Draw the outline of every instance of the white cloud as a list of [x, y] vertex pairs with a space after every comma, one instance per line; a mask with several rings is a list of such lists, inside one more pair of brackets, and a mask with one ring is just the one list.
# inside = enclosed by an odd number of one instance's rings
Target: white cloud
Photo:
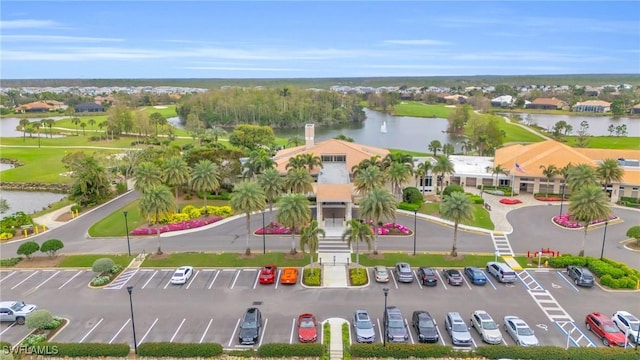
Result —
[[0, 21], [0, 29], [14, 29], [37, 28], [50, 28], [59, 26], [60, 24], [54, 21], [50, 20], [21, 19], [17, 20], [4, 20]]
[[124, 41], [124, 39], [110, 38], [88, 37], [65, 36], [59, 35], [3, 35], [1, 39], [2, 42], [25, 42], [48, 43], [63, 43], [86, 42], [119, 42]]
[[401, 45], [429, 46], [436, 45], [446, 45], [450, 44], [449, 42], [437, 40], [429, 39], [406, 39], [402, 40], [383, 40], [382, 42], [386, 44]]

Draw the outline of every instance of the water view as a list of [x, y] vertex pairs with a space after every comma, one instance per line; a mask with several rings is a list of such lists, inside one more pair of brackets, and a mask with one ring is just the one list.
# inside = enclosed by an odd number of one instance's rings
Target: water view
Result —
[[612, 125], [617, 126], [625, 124], [627, 129], [627, 136], [634, 137], [640, 136], [640, 119], [636, 118], [601, 116], [578, 116], [558, 115], [536, 114], [520, 114], [523, 124], [528, 124], [527, 118], [531, 120], [529, 125], [537, 125], [551, 132], [553, 127], [558, 121], [565, 121], [574, 128], [571, 134], [575, 134], [580, 128], [580, 123], [585, 120], [589, 125], [587, 132], [593, 136], [609, 136], [608, 126]]
[[[0, 118], [0, 137], [22, 137], [24, 132], [17, 130], [20, 120], [20, 118], [8, 117], [10, 118]], [[48, 119], [58, 120], [66, 118], [65, 116], [54, 116], [50, 117], [45, 117]], [[39, 121], [45, 118], [28, 118], [30, 122], [34, 122]], [[41, 131], [41, 136], [44, 137], [48, 129], [43, 128]], [[55, 135], [54, 133], [53, 137], [59, 137], [62, 135]], [[37, 138], [37, 133], [32, 135]]]
[[0, 198], [6, 200], [10, 208], [5, 215], [14, 213], [18, 211], [22, 211], [26, 213], [30, 213], [41, 210], [50, 204], [58, 201], [66, 197], [68, 195], [48, 192], [34, 192], [24, 191], [2, 190], [0, 193]]

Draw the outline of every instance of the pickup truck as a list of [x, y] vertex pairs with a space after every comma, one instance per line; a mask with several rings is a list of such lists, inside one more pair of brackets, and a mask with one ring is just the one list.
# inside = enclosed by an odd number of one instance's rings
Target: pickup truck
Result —
[[27, 316], [34, 311], [37, 310], [37, 306], [30, 304], [26, 304], [22, 301], [0, 301], [0, 321], [5, 322], [15, 322], [20, 325], [24, 324]]

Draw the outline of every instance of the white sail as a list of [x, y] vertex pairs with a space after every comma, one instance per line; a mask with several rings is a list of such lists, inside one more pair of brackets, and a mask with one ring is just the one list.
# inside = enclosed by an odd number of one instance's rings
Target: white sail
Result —
[[380, 132], [383, 133], [387, 133], [387, 130], [386, 121], [383, 121], [382, 126], [381, 124]]

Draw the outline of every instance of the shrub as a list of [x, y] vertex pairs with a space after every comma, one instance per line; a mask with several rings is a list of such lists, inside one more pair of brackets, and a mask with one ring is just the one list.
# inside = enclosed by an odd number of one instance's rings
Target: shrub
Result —
[[34, 241], [27, 241], [19, 246], [17, 250], [17, 254], [26, 256], [27, 259], [30, 259], [32, 254], [36, 253], [40, 248], [40, 246]]
[[110, 271], [116, 263], [111, 259], [109, 258], [101, 258], [96, 260], [95, 261], [92, 266], [92, 270], [97, 273], [101, 274], [110, 272]]
[[303, 282], [305, 285], [312, 286], [320, 286], [321, 284], [321, 270], [318, 268], [305, 268], [303, 272]]
[[13, 258], [5, 259], [1, 259], [0, 262], [0, 267], [12, 267], [19, 263], [22, 259], [22, 257], [15, 257]]
[[223, 351], [222, 345], [215, 343], [179, 343], [160, 342], [156, 343], [143, 343], [138, 346], [138, 356], [159, 357], [174, 357], [185, 358], [208, 357], [213, 357], [221, 355]]
[[124, 267], [122, 265], [116, 264], [108, 271], [112, 274], [116, 274], [120, 273], [123, 269]]
[[60, 358], [65, 357], [121, 357], [125, 358], [128, 357], [131, 350], [129, 344], [117, 344], [95, 343], [47, 343], [48, 346], [54, 347], [58, 350], [55, 356]]
[[116, 190], [117, 194], [123, 194], [128, 191], [127, 183], [125, 182], [120, 182], [116, 184]]
[[26, 337], [21, 343], [21, 345], [25, 347], [29, 347], [37, 345], [42, 343], [46, 341], [47, 335], [45, 334], [31, 334]]
[[630, 228], [629, 228], [627, 232], [626, 231], [626, 236], [633, 238], [640, 244], [640, 226], [634, 226]]
[[91, 285], [94, 286], [101, 286], [106, 284], [110, 282], [111, 281], [111, 277], [109, 276], [97, 276], [92, 280]]
[[351, 345], [350, 341], [349, 324], [347, 323], [343, 323], [342, 326], [342, 331], [343, 353], [343, 359], [346, 360], [351, 360], [350, 345]]
[[79, 205], [74, 205], [72, 206], [71, 206], [70, 210], [75, 213], [76, 212], [80, 212], [82, 209], [83, 208]]
[[349, 273], [350, 283], [353, 286], [359, 286], [364, 285], [368, 282], [368, 277], [366, 269], [362, 268], [351, 268], [353, 269], [349, 269]]
[[15, 235], [17, 231], [15, 228], [0, 228], [0, 233], [9, 233], [14, 236], [16, 236]]
[[484, 199], [479, 195], [468, 193], [467, 194], [470, 199], [471, 199], [474, 204], [480, 204], [480, 205], [484, 204]]
[[60, 318], [54, 317], [51, 322], [50, 322], [43, 327], [44, 330], [50, 330], [57, 329], [62, 323], [62, 319]]
[[605, 286], [615, 289], [636, 289], [638, 281], [640, 281], [640, 271], [631, 268], [624, 264], [608, 259], [601, 260], [593, 257], [582, 257], [566, 254], [559, 257], [549, 259], [549, 266], [556, 268], [563, 268], [570, 265], [588, 267], [594, 274], [600, 278], [600, 283]]
[[350, 349], [352, 357], [357, 358], [393, 358], [397, 359], [402, 358], [432, 358], [455, 357], [461, 357], [465, 356], [464, 354], [455, 352], [451, 347], [435, 344], [401, 344], [387, 343], [386, 347], [379, 343], [369, 344], [362, 344], [356, 343], [351, 345]]
[[586, 266], [587, 262], [587, 257], [582, 257], [574, 256], [569, 254], [565, 254], [558, 257], [551, 258], [549, 261], [549, 265], [553, 268], [564, 268], [570, 265], [581, 266]]
[[14, 234], [10, 232], [4, 232], [0, 233], [0, 240], [6, 240], [10, 239], [14, 237]]
[[28, 315], [25, 320], [25, 324], [28, 328], [37, 330], [41, 330], [45, 328], [49, 324], [53, 321], [53, 317], [51, 313], [47, 310], [43, 309], [39, 309], [32, 312]]
[[443, 191], [443, 195], [445, 196], [449, 195], [454, 192], [464, 192], [464, 189], [459, 185], [455, 184], [451, 184], [451, 185], [446, 186], [444, 190]]
[[407, 187], [403, 189], [402, 199], [403, 201], [408, 203], [421, 205], [422, 204], [424, 200], [422, 194], [417, 187]]
[[475, 354], [490, 359], [511, 358], [515, 358], [523, 360], [535, 360], [539, 359], [552, 360], [629, 360], [637, 360], [637, 355], [634, 351], [630, 351], [620, 348], [577, 347], [571, 347], [565, 350], [564, 348], [551, 346], [529, 347], [498, 346], [485, 346], [479, 347], [474, 350]]
[[56, 252], [61, 249], [65, 247], [61, 240], [57, 239], [50, 239], [43, 242], [40, 248], [40, 251], [47, 254], [50, 258], [51, 257], [55, 256]]
[[412, 212], [420, 209], [421, 207], [421, 205], [410, 203], [404, 202], [400, 202], [398, 205], [398, 209], [410, 211], [412, 211]]
[[170, 214], [166, 221], [170, 224], [173, 224], [181, 222], [190, 220], [190, 217], [188, 213], [184, 213], [183, 212], [179, 213]]
[[315, 343], [301, 344], [275, 343], [268, 343], [260, 346], [257, 352], [258, 357], [282, 358], [301, 357], [318, 357], [322, 356], [323, 352], [322, 344]]

